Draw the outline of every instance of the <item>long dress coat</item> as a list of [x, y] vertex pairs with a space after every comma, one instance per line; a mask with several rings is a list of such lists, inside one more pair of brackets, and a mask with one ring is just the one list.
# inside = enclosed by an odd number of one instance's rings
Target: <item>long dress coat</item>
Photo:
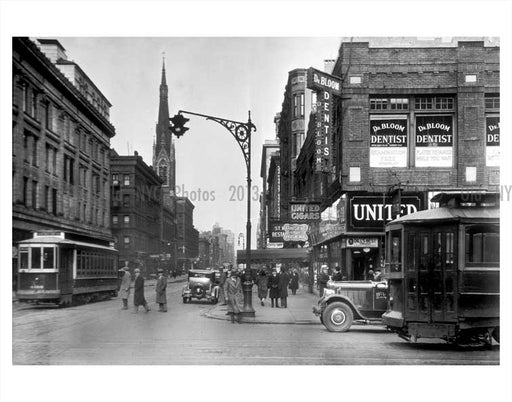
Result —
[[225, 286], [225, 292], [227, 300], [227, 309], [228, 313], [239, 314], [243, 303], [243, 296], [241, 280], [239, 277], [231, 277], [226, 279]]
[[263, 299], [267, 298], [268, 290], [268, 277], [265, 273], [265, 275], [259, 275], [257, 278], [258, 294], [258, 298]]
[[279, 296], [280, 298], [284, 298], [288, 296], [288, 286], [290, 281], [290, 277], [288, 273], [286, 272], [282, 272], [279, 276]]
[[279, 298], [279, 276], [275, 276], [271, 275], [268, 280], [269, 296], [271, 298]]
[[158, 278], [156, 285], [156, 303], [161, 303], [165, 304], [167, 303], [166, 294], [167, 282], [167, 278], [163, 275]]
[[290, 289], [293, 290], [297, 290], [299, 286], [299, 276], [297, 272], [293, 272], [291, 276], [290, 283]]
[[130, 294], [131, 279], [131, 275], [129, 271], [125, 270], [123, 275], [121, 281], [119, 294], [122, 300], [123, 299], [128, 299]]
[[134, 284], [134, 305], [136, 306], [145, 305], [146, 301], [144, 295], [144, 280], [142, 276], [143, 275], [140, 275], [136, 277]]

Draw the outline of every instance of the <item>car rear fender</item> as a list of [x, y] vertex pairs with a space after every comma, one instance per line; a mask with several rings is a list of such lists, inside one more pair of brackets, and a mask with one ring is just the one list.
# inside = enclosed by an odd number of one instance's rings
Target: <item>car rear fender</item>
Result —
[[329, 296], [325, 298], [322, 304], [322, 310], [324, 310], [326, 306], [334, 302], [342, 302], [348, 305], [351, 309], [353, 313], [354, 317], [354, 319], [365, 319], [365, 318], [359, 311], [350, 298], [344, 296], [339, 294], [335, 294]]

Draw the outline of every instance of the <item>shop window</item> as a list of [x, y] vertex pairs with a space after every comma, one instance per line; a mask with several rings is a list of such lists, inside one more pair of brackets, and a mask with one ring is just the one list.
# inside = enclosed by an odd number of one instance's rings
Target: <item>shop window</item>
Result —
[[375, 99], [370, 99], [370, 109], [375, 110], [383, 110], [387, 109], [388, 104], [388, 100], [387, 99], [383, 99], [373, 98]]
[[499, 109], [500, 107], [500, 99], [499, 95], [493, 94], [486, 94], [485, 97], [485, 108], [488, 109]]

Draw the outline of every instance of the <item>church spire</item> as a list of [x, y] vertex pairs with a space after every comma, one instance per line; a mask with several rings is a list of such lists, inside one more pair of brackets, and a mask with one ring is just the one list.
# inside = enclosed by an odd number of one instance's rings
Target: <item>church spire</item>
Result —
[[169, 124], [169, 117], [168, 94], [168, 88], [166, 80], [165, 59], [165, 52], [163, 55], [162, 71], [160, 89], [160, 101], [159, 105], [158, 126], [162, 125], [166, 128]]

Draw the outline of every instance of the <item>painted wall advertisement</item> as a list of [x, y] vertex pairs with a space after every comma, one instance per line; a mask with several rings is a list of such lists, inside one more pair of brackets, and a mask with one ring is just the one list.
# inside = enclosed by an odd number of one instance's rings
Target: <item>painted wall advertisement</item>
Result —
[[407, 167], [408, 140], [407, 117], [398, 117], [388, 118], [380, 117], [377, 119], [371, 119], [370, 124], [370, 167], [384, 168], [397, 167]]
[[500, 166], [500, 120], [499, 116], [486, 116], [486, 166], [494, 167], [495, 166]]
[[453, 163], [453, 117], [450, 115], [430, 115], [428, 116], [416, 116], [415, 151], [415, 163], [416, 167], [452, 167]]
[[353, 194], [348, 197], [348, 220], [349, 230], [358, 231], [383, 231], [385, 224], [395, 219], [399, 216], [403, 216], [424, 209], [425, 203], [423, 193], [402, 193], [400, 199], [400, 207], [398, 213], [393, 213], [393, 199], [390, 195], [385, 196], [378, 194], [373, 195], [363, 194]]

